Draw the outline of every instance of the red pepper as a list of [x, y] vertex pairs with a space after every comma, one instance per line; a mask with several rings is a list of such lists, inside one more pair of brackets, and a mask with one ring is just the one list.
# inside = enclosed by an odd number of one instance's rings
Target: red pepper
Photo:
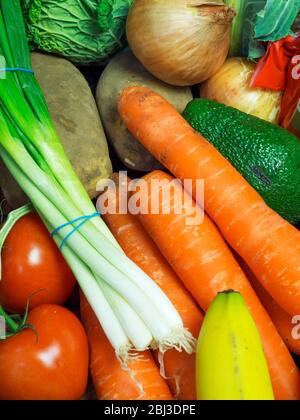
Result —
[[284, 91], [281, 107], [281, 111], [279, 120], [279, 124], [285, 128], [289, 126], [299, 102], [300, 98], [300, 33], [296, 37], [288, 36], [278, 41], [269, 43], [266, 53], [258, 63], [255, 73], [251, 82], [251, 87], [257, 87], [279, 91]]

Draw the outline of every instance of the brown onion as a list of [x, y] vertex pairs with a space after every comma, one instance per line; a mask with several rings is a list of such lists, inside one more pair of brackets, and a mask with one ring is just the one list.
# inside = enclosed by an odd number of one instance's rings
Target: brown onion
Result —
[[196, 84], [206, 80], [218, 71], [227, 57], [230, 45], [230, 28], [235, 12], [221, 1], [171, 0], [135, 0], [128, 17], [127, 24], [127, 37], [130, 45], [135, 55], [148, 71], [163, 81], [173, 85], [184, 86]]
[[246, 113], [253, 115], [270, 122], [274, 123], [278, 123], [279, 116], [282, 97], [282, 92], [268, 90], [257, 88], [250, 88], [250, 83], [257, 65], [254, 62], [240, 58], [229, 58], [224, 64], [217, 73], [203, 84], [200, 89], [200, 97], [216, 101], [235, 108]]

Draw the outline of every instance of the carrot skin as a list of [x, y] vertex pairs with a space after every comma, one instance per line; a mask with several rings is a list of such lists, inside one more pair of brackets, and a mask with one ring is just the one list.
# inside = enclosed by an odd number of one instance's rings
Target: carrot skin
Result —
[[[103, 218], [127, 256], [134, 262], [157, 283], [169, 298], [182, 318], [184, 325], [192, 334], [197, 339], [203, 319], [203, 315], [192, 297], [175, 274], [141, 224], [137, 217], [129, 214], [104, 214]], [[196, 400], [195, 375], [195, 354], [189, 355], [185, 352], [179, 352], [175, 350], [171, 350], [166, 353], [163, 359], [166, 377], [170, 378], [168, 382], [174, 396], [180, 400]], [[111, 201], [115, 198], [108, 195]]]
[[[188, 217], [195, 212], [196, 204], [193, 200], [187, 201], [182, 214], [175, 214], [171, 205], [170, 214], [163, 214], [162, 209], [166, 207], [166, 203], [162, 201], [162, 197], [170, 198], [171, 203], [182, 201], [182, 196], [186, 195], [180, 185], [171, 190], [167, 183], [160, 187], [151, 188], [153, 180], [173, 180], [170, 176], [160, 171], [156, 171], [142, 178], [148, 183], [148, 192], [140, 193], [140, 196], [148, 202], [159, 202], [160, 214], [141, 214], [139, 217], [143, 225], [169, 263], [202, 309], [206, 311], [218, 292], [231, 289], [242, 293], [255, 321], [261, 336], [270, 371], [276, 399], [282, 400], [299, 399], [300, 395], [299, 372], [288, 350], [266, 311], [221, 235], [214, 223], [205, 215], [202, 224], [194, 226], [188, 226], [186, 222]], [[169, 187], [169, 192], [165, 194], [161, 192]], [[181, 200], [178, 200], [178, 194]]]
[[259, 195], [221, 154], [203, 137], [195, 131], [169, 103], [159, 95], [146, 88], [140, 87], [129, 87], [124, 90], [119, 100], [119, 112], [129, 131], [164, 165], [177, 177], [182, 180], [187, 179], [196, 180], [202, 178], [205, 182], [205, 210], [218, 226], [227, 241], [247, 263], [258, 279], [278, 304], [288, 313], [292, 316], [300, 314], [300, 232], [267, 206]]
[[241, 258], [237, 256], [237, 259], [240, 265], [267, 311], [283, 340], [286, 344], [290, 351], [295, 354], [300, 356], [300, 340], [293, 337], [292, 331], [295, 325], [293, 325], [292, 321], [292, 317], [281, 308], [274, 300], [269, 294], [266, 290], [256, 278], [254, 274], [246, 264]]
[[[83, 294], [81, 292], [80, 307], [82, 321], [88, 336], [90, 351], [90, 367], [92, 379], [98, 400], [172, 400], [172, 395], [165, 381], [161, 376], [150, 351], [146, 351], [140, 354], [141, 359], [128, 362], [128, 367], [135, 376], [135, 380], [131, 377], [129, 373], [122, 368], [120, 362], [115, 355], [114, 350], [105, 335], [92, 309]], [[138, 382], [142, 387], [144, 394], [142, 394], [136, 382]]]

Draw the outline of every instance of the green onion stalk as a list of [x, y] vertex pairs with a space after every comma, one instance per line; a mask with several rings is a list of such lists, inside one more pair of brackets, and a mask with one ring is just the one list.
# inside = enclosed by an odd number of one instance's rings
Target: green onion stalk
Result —
[[[0, 73], [0, 155], [11, 173], [29, 198], [50, 232], [62, 225], [68, 224], [53, 237], [59, 247], [68, 233], [72, 233], [62, 249], [62, 253], [75, 275], [82, 290], [87, 298], [118, 357], [125, 363], [130, 356], [132, 350], [142, 351], [148, 348], [158, 348], [162, 353], [171, 348], [190, 353], [194, 351], [195, 338], [185, 329], [178, 313], [162, 290], [138, 267], [126, 256], [101, 218], [93, 218], [74, 231], [76, 218], [93, 214], [97, 211], [74, 171], [65, 153], [52, 121], [44, 96], [33, 73], [18, 71], [7, 71], [4, 75]], [[0, 54], [5, 58], [7, 68], [21, 68], [31, 70], [30, 57], [19, 0], [0, 0]]]
[[226, 4], [234, 9], [236, 13], [232, 26], [230, 53], [230, 56], [235, 57], [241, 55], [243, 47], [243, 37], [244, 23], [244, 19], [242, 18], [245, 14], [247, 3], [246, 1], [226, 0], [225, 1]]

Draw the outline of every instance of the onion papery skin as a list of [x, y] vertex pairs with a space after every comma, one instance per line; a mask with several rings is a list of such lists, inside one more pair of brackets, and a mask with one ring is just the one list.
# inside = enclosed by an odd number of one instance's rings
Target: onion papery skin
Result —
[[200, 97], [222, 103], [272, 123], [278, 124], [281, 104], [283, 93], [281, 92], [258, 88], [251, 88], [250, 84], [256, 68], [256, 63], [247, 59], [239, 58], [229, 58], [215, 75], [200, 86]]
[[234, 10], [220, 2], [177, 0], [135, 0], [129, 14], [127, 21], [127, 37], [130, 45], [135, 55], [148, 71], [161, 80], [174, 86], [188, 86], [200, 83], [206, 80], [216, 73], [223, 64], [228, 54], [230, 43], [231, 23], [235, 15]]

